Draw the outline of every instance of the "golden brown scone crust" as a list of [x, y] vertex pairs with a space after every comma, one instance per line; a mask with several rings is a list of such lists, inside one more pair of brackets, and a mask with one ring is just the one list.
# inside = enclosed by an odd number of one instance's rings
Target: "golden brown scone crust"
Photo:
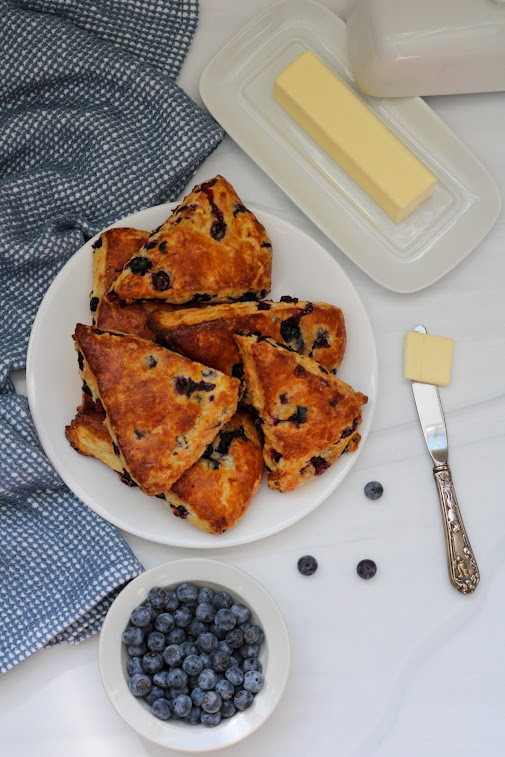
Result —
[[[244, 514], [261, 483], [264, 467], [260, 437], [249, 414], [239, 409], [207, 448], [201, 458], [188, 469], [165, 496], [166, 501], [174, 514], [201, 529], [219, 535], [234, 526]], [[103, 422], [104, 415], [94, 409], [79, 412], [64, 432], [72, 447], [83, 455], [95, 457], [119, 473], [125, 483], [130, 484], [123, 470], [119, 458], [114, 451], [112, 440]]]
[[148, 320], [155, 311], [166, 313], [174, 311], [178, 307], [159, 301], [138, 301], [128, 305], [111, 303], [105, 298], [100, 302], [97, 312], [96, 325], [99, 329], [135, 335], [145, 339], [154, 340], [155, 334], [148, 325]]
[[328, 370], [334, 371], [340, 366], [346, 348], [346, 331], [343, 313], [339, 308], [325, 303], [312, 303], [286, 297], [287, 301], [271, 302], [222, 304], [208, 308], [180, 310], [172, 312], [153, 310], [148, 319], [149, 327], [160, 343], [230, 375], [242, 376], [242, 368], [240, 354], [232, 335], [238, 331], [257, 332], [271, 337], [277, 342], [286, 344], [302, 354], [312, 357]]
[[270, 292], [272, 251], [270, 240], [263, 226], [243, 204], [230, 183], [218, 175], [213, 179], [196, 186], [161, 227], [153, 232], [148, 241], [113, 283], [112, 290], [121, 299], [127, 302], [140, 299], [160, 299], [176, 304], [195, 302], [221, 302], [260, 299]]
[[236, 410], [240, 385], [239, 381], [138, 337], [102, 331], [93, 327], [77, 324], [74, 336], [81, 376], [95, 399], [100, 401], [106, 414], [105, 423], [119, 454], [122, 465], [137, 484], [148, 494], [152, 495], [168, 491], [173, 483], [201, 456], [207, 446]]
[[90, 307], [94, 314], [93, 323], [98, 323], [103, 299], [108, 292], [112, 284], [128, 261], [138, 252], [148, 239], [150, 233], [132, 228], [118, 227], [103, 232], [93, 245], [93, 290], [91, 294]]
[[205, 531], [216, 534], [220, 534], [234, 526], [242, 518], [261, 483], [264, 468], [261, 441], [253, 421], [247, 412], [239, 410], [219, 433], [200, 459], [175, 482], [165, 498], [173, 513]]
[[367, 398], [328, 372], [311, 358], [302, 356], [267, 338], [250, 335], [235, 335], [243, 359], [249, 393], [262, 421], [265, 440], [263, 452], [268, 474], [268, 486], [279, 491], [290, 491], [311, 478], [322, 473], [344, 452], [356, 449], [360, 438], [357, 430], [361, 422], [361, 406], [367, 402]]

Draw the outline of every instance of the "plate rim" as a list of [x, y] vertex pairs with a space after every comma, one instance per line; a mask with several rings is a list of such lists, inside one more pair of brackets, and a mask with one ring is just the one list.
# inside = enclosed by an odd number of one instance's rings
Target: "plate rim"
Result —
[[[291, 664], [291, 646], [288, 628], [279, 605], [263, 584], [246, 571], [232, 564], [210, 558], [198, 557], [189, 557], [169, 561], [159, 564], [137, 576], [122, 589], [108, 610], [100, 633], [98, 653], [98, 664], [102, 685], [109, 701], [117, 713], [127, 725], [152, 743], [190, 753], [213, 751], [238, 743], [253, 733], [267, 721], [281, 700], [289, 679]], [[169, 739], [156, 739], [148, 728], [139, 731], [127, 718], [125, 707], [136, 702], [126, 687], [125, 671], [121, 667], [122, 644], [119, 638], [116, 651], [120, 653], [112, 658], [110, 647], [113, 638], [108, 636], [126, 614], [126, 609], [132, 609], [147, 598], [148, 586], [167, 585], [185, 580], [215, 583], [242, 597], [244, 602], [257, 614], [257, 610], [247, 595], [251, 590], [265, 603], [263, 609], [266, 619], [276, 629], [273, 636], [271, 630], [265, 629], [265, 636], [269, 645], [268, 662], [272, 659], [279, 672], [279, 679], [275, 681], [275, 689], [272, 693], [268, 711], [226, 743], [215, 743], [209, 747], [172, 745]], [[219, 742], [219, 727], [198, 732], [208, 739]], [[234, 589], [222, 580], [215, 578], [218, 574], [230, 576], [229, 582], [246, 585], [245, 590]], [[202, 579], [196, 577], [182, 578], [180, 572], [201, 570]], [[179, 573], [179, 577], [166, 580], [164, 576]], [[170, 720], [162, 725], [171, 726]], [[153, 723], [159, 725], [153, 715]]]
[[[445, 139], [450, 137], [452, 145], [471, 162], [473, 170], [479, 172], [478, 182], [483, 220], [477, 224], [478, 232], [474, 233], [469, 247], [449, 260], [440, 267], [440, 260], [445, 261], [439, 241], [430, 245], [426, 251], [411, 260], [402, 261], [381, 256], [381, 262], [385, 265], [374, 267], [374, 257], [369, 264], [359, 253], [347, 251], [348, 245], [342, 236], [337, 240], [335, 232], [322, 217], [310, 215], [309, 219], [327, 236], [331, 243], [371, 279], [388, 290], [401, 294], [414, 293], [432, 285], [456, 267], [478, 246], [493, 227], [499, 215], [502, 203], [500, 191], [490, 172], [469, 148], [421, 97], [404, 98], [379, 98], [384, 108], [384, 102], [392, 108], [408, 110], [415, 107], [425, 119], [427, 115], [440, 132], [439, 137]], [[314, 19], [316, 12], [337, 32], [336, 37], [345, 34], [346, 23], [328, 8], [313, 0], [281, 0], [261, 12], [243, 26], [209, 62], [200, 77], [199, 86], [200, 95], [209, 111], [224, 127], [241, 148], [280, 188], [301, 211], [305, 213], [303, 198], [279, 179], [280, 169], [269, 169], [257, 148], [251, 146], [251, 139], [246, 136], [244, 130], [230, 124], [230, 119], [223, 116], [223, 109], [218, 102], [219, 84], [212, 84], [212, 71], [226, 56], [243, 36], [247, 40], [247, 33], [265, 19], [275, 19], [281, 5], [296, 8], [312, 9], [312, 14], [306, 13], [312, 24], [311, 29], [317, 32], [317, 23]], [[358, 229], [358, 240], [354, 247], [365, 246], [378, 237], [370, 225], [364, 223], [363, 232], [349, 215], [345, 221]], [[450, 249], [458, 249], [462, 240], [450, 237], [447, 243]], [[349, 68], [350, 64], [346, 50], [341, 48], [339, 54]], [[451, 222], [447, 231], [440, 238], [453, 234], [453, 228], [460, 224]], [[472, 215], [471, 223], [466, 222], [472, 231], [476, 224]], [[347, 205], [343, 203], [338, 206], [345, 214]], [[312, 181], [311, 188], [315, 190], [318, 182]], [[302, 176], [308, 177], [302, 168]]]
[[62, 267], [49, 286], [38, 308], [31, 330], [27, 353], [26, 368], [27, 393], [30, 411], [38, 437], [46, 455], [62, 480], [80, 501], [117, 528], [146, 540], [179, 548], [200, 549], [204, 550], [234, 547], [267, 538], [288, 528], [311, 513], [333, 494], [355, 465], [366, 442], [372, 426], [377, 401], [378, 385], [378, 361], [376, 344], [372, 326], [367, 312], [355, 286], [332, 254], [317, 240], [304, 230], [291, 221], [269, 210], [248, 202], [248, 207], [261, 216], [269, 216], [273, 222], [280, 222], [311, 243], [316, 245], [338, 271], [352, 294], [368, 328], [372, 353], [370, 361], [370, 393], [368, 397], [366, 423], [362, 425], [361, 441], [357, 450], [349, 457], [348, 466], [344, 476], [329, 491], [323, 492], [312, 501], [309, 508], [295, 514], [287, 523], [282, 520], [266, 529], [241, 538], [230, 536], [234, 531], [228, 531], [228, 542], [214, 541], [206, 543], [195, 543], [190, 536], [183, 541], [170, 539], [170, 533], [156, 535], [126, 522], [120, 517], [113, 517], [98, 503], [94, 501], [74, 478], [68, 475], [64, 467], [53, 453], [51, 441], [40, 420], [36, 398], [36, 378], [33, 363], [34, 345], [39, 324], [53, 292], [58, 286], [58, 278], [63, 271], [75, 264], [78, 255], [82, 253], [83, 248], [89, 248], [103, 231], [116, 227], [129, 225], [133, 222], [139, 224], [138, 215], [148, 211], [166, 209], [170, 212], [178, 203], [172, 202], [136, 211], [114, 222], [92, 237], [74, 253]]

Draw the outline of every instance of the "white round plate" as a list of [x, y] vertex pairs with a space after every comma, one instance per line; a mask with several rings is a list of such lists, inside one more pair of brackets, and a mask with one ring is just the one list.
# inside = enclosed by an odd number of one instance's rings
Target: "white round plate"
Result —
[[[95, 459], [79, 455], [65, 439], [64, 430], [74, 416], [81, 399], [81, 384], [72, 337], [77, 322], [90, 323], [89, 296], [92, 284], [92, 239], [76, 252], [55, 278], [44, 297], [33, 325], [27, 356], [27, 388], [31, 412], [44, 450], [62, 479], [79, 498], [99, 514], [120, 528], [152, 541], [188, 548], [215, 548], [247, 543], [284, 529], [309, 513], [331, 494], [352, 468], [365, 442], [371, 425], [377, 390], [377, 357], [372, 329], [365, 310], [352, 284], [333, 257], [315, 240], [283, 219], [250, 205], [270, 236], [273, 248], [272, 299], [277, 300], [283, 295], [292, 295], [301, 299], [326, 302], [341, 307], [345, 317], [347, 333], [347, 350], [338, 374], [340, 378], [368, 396], [360, 429], [362, 440], [358, 451], [343, 456], [323, 474], [294, 491], [282, 494], [268, 489], [264, 480], [244, 517], [232, 530], [218, 536], [204, 532], [175, 517], [159, 498], [150, 497], [121, 483], [117, 474]], [[118, 222], [113, 226], [129, 226], [149, 230], [156, 227], [166, 219], [175, 203], [139, 211]]]
[[[220, 749], [240, 741], [258, 728], [270, 715], [279, 701], [287, 682], [290, 664], [290, 650], [289, 637], [283, 617], [274, 600], [258, 582], [246, 573], [232, 566], [213, 560], [191, 558], [162, 564], [140, 575], [124, 588], [110, 608], [100, 634], [99, 663], [103, 686], [113, 706], [126, 723], [143, 736], [160, 745], [187, 752], [200, 752]], [[152, 714], [148, 705], [131, 694], [128, 688], [126, 669], [127, 655], [121, 636], [128, 623], [131, 611], [146, 600], [149, 590], [155, 586], [171, 588], [186, 580], [218, 590], [226, 590], [238, 601], [247, 605], [251, 610], [253, 621], [263, 627], [265, 639], [261, 646], [259, 658], [263, 666], [264, 686], [256, 696], [250, 708], [222, 722], [214, 728], [207, 728], [203, 725], [193, 726], [180, 721], [161, 721]]]

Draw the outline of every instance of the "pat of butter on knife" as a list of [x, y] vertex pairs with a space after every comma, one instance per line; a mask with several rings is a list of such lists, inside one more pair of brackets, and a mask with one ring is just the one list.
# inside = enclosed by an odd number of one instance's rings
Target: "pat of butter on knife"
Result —
[[405, 336], [404, 353], [404, 377], [413, 381], [441, 386], [446, 386], [450, 383], [453, 352], [453, 339], [412, 331], [408, 331]]
[[428, 169], [364, 104], [316, 55], [309, 51], [301, 55], [275, 78], [273, 97], [285, 110], [395, 222], [399, 223], [419, 207], [421, 203], [431, 195], [436, 185], [436, 178]]

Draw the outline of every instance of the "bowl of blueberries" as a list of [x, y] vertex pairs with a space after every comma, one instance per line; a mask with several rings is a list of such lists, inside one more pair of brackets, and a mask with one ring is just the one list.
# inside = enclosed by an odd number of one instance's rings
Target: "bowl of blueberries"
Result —
[[240, 569], [215, 560], [192, 558], [162, 564], [138, 576], [121, 591], [109, 610], [100, 635], [99, 662], [103, 685], [113, 706], [126, 723], [143, 736], [157, 744], [182, 751], [195, 752], [220, 749], [240, 741], [259, 727], [270, 715], [280, 699], [288, 678], [290, 662], [289, 638], [285, 622], [275, 601], [257, 581]]

